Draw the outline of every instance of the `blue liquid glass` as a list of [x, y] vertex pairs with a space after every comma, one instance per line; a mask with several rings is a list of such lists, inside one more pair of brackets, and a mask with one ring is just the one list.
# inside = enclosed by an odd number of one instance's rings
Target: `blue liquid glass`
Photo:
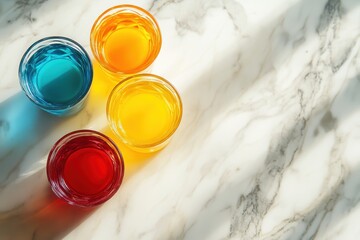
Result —
[[48, 37], [40, 40], [34, 43], [25, 53], [20, 63], [19, 72], [20, 83], [27, 96], [36, 104], [44, 110], [55, 115], [65, 116], [74, 114], [80, 110], [83, 106], [92, 81], [93, 73], [92, 65], [89, 57], [84, 49], [77, 43], [70, 39], [62, 37]]

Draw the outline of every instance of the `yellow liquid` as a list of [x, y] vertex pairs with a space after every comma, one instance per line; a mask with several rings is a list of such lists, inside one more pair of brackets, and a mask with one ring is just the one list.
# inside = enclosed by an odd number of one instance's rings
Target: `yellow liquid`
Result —
[[172, 125], [171, 105], [168, 98], [165, 96], [169, 95], [161, 91], [161, 88], [155, 87], [150, 85], [142, 84], [141, 86], [137, 85], [125, 93], [118, 105], [118, 113], [117, 113], [119, 124], [127, 138], [132, 142], [142, 145], [151, 144], [161, 140], [168, 132]]
[[141, 92], [143, 93], [133, 93], [126, 98], [118, 107], [122, 108], [119, 115], [121, 124], [127, 136], [135, 142], [152, 143], [165, 134], [171, 125], [171, 115], [168, 104], [161, 96], [151, 93]]
[[[126, 80], [123, 84], [117, 86], [111, 95], [108, 104], [107, 113], [111, 126], [124, 141], [138, 150], [143, 152], [159, 150], [156, 146], [166, 142], [166, 140], [177, 128], [181, 118], [181, 102], [177, 95], [172, 92], [160, 82], [144, 81], [140, 76], [133, 79]], [[149, 150], [144, 150], [148, 148]]]

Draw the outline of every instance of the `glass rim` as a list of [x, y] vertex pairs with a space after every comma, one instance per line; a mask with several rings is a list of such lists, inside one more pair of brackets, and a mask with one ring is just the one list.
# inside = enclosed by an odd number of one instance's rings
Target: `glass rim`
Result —
[[[31, 44], [24, 53], [20, 61], [18, 70], [18, 74], [20, 85], [22, 89], [30, 100], [37, 105], [47, 110], [62, 110], [73, 107], [83, 100], [87, 95], [90, 89], [92, 83], [93, 77], [93, 68], [91, 60], [88, 54], [81, 44], [74, 40], [67, 37], [61, 36], [48, 36], [40, 39]], [[86, 78], [86, 84], [83, 84], [84, 86], [82, 93], [77, 96], [70, 104], [54, 104], [50, 102], [43, 100], [44, 102], [38, 100], [42, 98], [36, 97], [34, 93], [30, 89], [29, 84], [29, 80], [23, 77], [23, 71], [27, 62], [35, 52], [41, 49], [35, 47], [40, 47], [46, 42], [50, 41], [50, 44], [54, 44], [51, 41], [58, 41], [63, 44], [66, 43], [72, 48], [77, 51], [84, 56], [88, 66], [86, 68], [89, 73], [89, 79]]]
[[[169, 81], [162, 77], [154, 74], [145, 73], [141, 73], [130, 76], [126, 78], [122, 81], [117, 84], [113, 89], [110, 94], [106, 106], [106, 111], [107, 119], [110, 124], [111, 129], [115, 132], [117, 136], [121, 138], [123, 142], [133, 148], [141, 150], [141, 149], [154, 148], [160, 146], [168, 141], [178, 128], [181, 122], [183, 111], [183, 106], [182, 101], [180, 95], [176, 89]], [[115, 96], [125, 89], [127, 84], [133, 81], [135, 82], [142, 81], [148, 82], [151, 81], [159, 83], [165, 86], [166, 89], [170, 92], [171, 96], [173, 96], [176, 101], [177, 117], [174, 126], [164, 137], [157, 141], [152, 143], [144, 144], [137, 144], [126, 139], [120, 131], [118, 131], [119, 127], [114, 127], [113, 121], [111, 118], [109, 113], [114, 96]]]
[[[47, 160], [46, 169], [47, 177], [51, 187], [55, 195], [56, 195], [70, 204], [81, 207], [92, 207], [103, 203], [108, 200], [117, 192], [121, 185], [124, 177], [125, 169], [124, 160], [122, 154], [117, 146], [109, 137], [104, 134], [100, 132], [88, 129], [83, 129], [70, 132], [66, 134], [57, 140], [49, 152]], [[57, 164], [60, 164], [55, 161], [59, 150], [69, 141], [77, 138], [83, 136], [88, 136], [90, 135], [100, 139], [106, 144], [113, 150], [117, 157], [116, 162], [111, 158], [111, 163], [113, 167], [118, 167], [119, 170], [117, 174], [114, 175], [109, 184], [104, 190], [94, 195], [98, 198], [94, 201], [84, 203], [84, 201], [88, 200], [88, 195], [79, 193], [73, 194], [73, 190], [66, 184], [62, 177], [62, 172], [58, 171], [58, 168], [54, 169], [51, 167], [58, 167]]]
[[[145, 9], [135, 5], [127, 4], [121, 4], [109, 8], [104, 11], [97, 17], [92, 26], [90, 33], [90, 47], [93, 54], [95, 58], [99, 63], [104, 68], [112, 73], [121, 74], [135, 74], [144, 70], [148, 68], [154, 61], [157, 57], [159, 55], [162, 43], [162, 36], [159, 24], [155, 18], [150, 12]], [[94, 33], [97, 32], [97, 28], [101, 23], [105, 17], [109, 15], [111, 11], [118, 10], [112, 14], [119, 14], [123, 11], [131, 9], [135, 11], [139, 15], [143, 14], [150, 19], [153, 27], [156, 33], [158, 43], [158, 47], [151, 49], [154, 54], [152, 58], [148, 58], [145, 62], [136, 68], [128, 72], [119, 71], [107, 63], [103, 65], [103, 61], [99, 58], [97, 48], [94, 43], [93, 38]]]

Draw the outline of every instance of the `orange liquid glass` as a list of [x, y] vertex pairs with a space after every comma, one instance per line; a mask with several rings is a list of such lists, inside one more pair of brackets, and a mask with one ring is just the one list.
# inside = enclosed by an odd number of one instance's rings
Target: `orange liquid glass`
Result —
[[141, 72], [150, 66], [154, 61], [159, 53], [161, 46], [161, 35], [159, 27], [153, 16], [145, 10], [136, 6], [128, 5], [118, 5], [107, 10], [98, 17], [92, 28], [90, 41], [92, 51], [95, 57], [101, 65], [103, 67], [112, 73], [121, 74], [131, 74]]

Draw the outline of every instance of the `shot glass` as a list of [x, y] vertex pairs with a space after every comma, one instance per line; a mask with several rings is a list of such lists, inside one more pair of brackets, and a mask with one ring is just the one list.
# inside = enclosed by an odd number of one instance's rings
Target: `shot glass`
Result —
[[166, 80], [162, 77], [151, 74], [137, 74], [127, 78], [116, 86], [111, 93], [108, 99], [107, 106], [107, 116], [110, 127], [119, 138], [127, 145], [135, 151], [144, 152], [153, 152], [162, 149], [168, 143], [170, 138], [179, 126], [182, 115], [182, 103], [179, 95], [175, 88]]
[[23, 90], [30, 100], [44, 110], [54, 115], [65, 116], [74, 114], [82, 109], [92, 82], [93, 74], [93, 70], [90, 58], [84, 49], [76, 41], [64, 37], [54, 36], [42, 39], [36, 42], [29, 47], [23, 56], [20, 63], [18, 72], [21, 86]]
[[122, 155], [114, 143], [106, 136], [98, 132], [90, 130], [80, 130], [69, 133], [58, 140], [52, 148], [48, 156], [47, 167], [47, 175], [53, 192], [60, 198], [72, 205], [83, 207], [90, 207], [98, 205], [108, 200], [116, 193], [120, 186], [124, 175], [124, 165]]
[[154, 61], [158, 55], [161, 47], [162, 40], [159, 27], [154, 17], [147, 11], [139, 7], [131, 5], [119, 5], [111, 8], [102, 13], [96, 20], [93, 25], [91, 32], [90, 40], [92, 52], [95, 58], [106, 71], [106, 72], [120, 80], [124, 79], [130, 74], [138, 73], [143, 71], [149, 67]]

